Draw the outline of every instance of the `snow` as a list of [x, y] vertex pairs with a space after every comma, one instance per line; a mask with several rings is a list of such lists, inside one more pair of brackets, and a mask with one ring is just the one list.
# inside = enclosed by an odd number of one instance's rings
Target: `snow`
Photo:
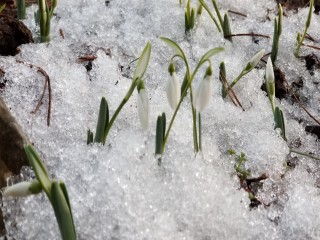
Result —
[[[266, 93], [260, 90], [265, 70], [264, 63], [244, 77], [233, 88], [246, 111], [234, 106], [229, 99], [225, 100], [221, 98], [221, 85], [218, 79], [219, 63], [224, 60], [229, 82], [237, 76], [254, 53], [262, 49], [271, 50], [272, 39], [259, 38], [258, 44], [254, 43], [251, 37], [235, 37], [231, 43], [222, 37], [205, 11], [201, 17], [201, 22], [191, 36], [186, 37], [184, 30], [184, 11], [179, 5], [179, 1], [163, 0], [110, 1], [107, 7], [105, 1], [87, 0], [59, 1], [52, 23], [51, 42], [47, 44], [30, 44], [21, 46], [21, 51], [16, 57], [0, 57], [0, 67], [6, 71], [4, 78], [9, 81], [1, 95], [43, 158], [53, 178], [62, 179], [68, 186], [78, 239], [288, 239], [318, 239], [320, 234], [318, 226], [320, 205], [319, 192], [320, 167], [315, 160], [295, 154], [289, 156], [298, 158], [296, 168], [286, 168], [284, 165], [288, 157], [290, 146], [300, 142], [296, 147], [300, 151], [320, 155], [320, 147], [316, 137], [305, 132], [305, 124], [315, 124], [298, 105], [276, 98], [276, 105], [282, 109], [286, 117], [287, 143], [282, 139], [278, 130], [274, 130], [272, 110]], [[224, 52], [212, 57], [213, 77], [213, 94], [208, 107], [202, 114], [203, 130], [203, 152], [194, 157], [192, 134], [192, 119], [189, 98], [185, 99], [174, 122], [160, 168], [154, 155], [156, 120], [159, 114], [166, 112], [168, 122], [173, 112], [166, 99], [165, 87], [169, 74], [167, 70], [173, 51], [160, 40], [159, 35], [174, 39], [185, 52], [193, 70], [203, 53], [214, 47], [225, 47]], [[2, 209], [6, 217], [7, 239], [61, 239], [51, 205], [43, 193], [32, 197], [17, 199], [3, 199]], [[119, 115], [109, 135], [105, 147], [98, 144], [86, 146], [86, 129], [95, 130], [101, 97], [105, 96], [112, 114], [130, 87], [136, 62], [132, 62], [139, 56], [147, 41], [152, 43], [151, 59], [144, 79], [150, 102], [150, 126], [148, 131], [143, 130], [138, 119], [136, 90]], [[299, 94], [306, 98], [305, 106], [316, 116], [320, 114], [319, 91], [319, 69], [312, 77], [305, 67], [305, 63], [293, 56], [296, 33], [303, 30], [308, 8], [295, 13], [287, 12], [288, 17], [284, 17], [277, 64], [285, 72], [287, 80], [291, 83], [301, 77], [305, 83]], [[247, 18], [230, 14], [232, 31], [237, 34], [253, 32], [273, 36], [273, 22], [277, 7], [275, 2], [268, 0], [262, 4], [252, 0], [218, 1], [222, 14], [229, 9], [247, 14]], [[234, 167], [235, 160], [227, 152], [230, 148], [247, 155], [246, 167], [255, 178], [265, 173], [268, 177], [256, 195], [262, 203], [258, 208], [250, 209], [248, 194], [240, 185]], [[50, 127], [46, 126], [48, 96], [36, 114], [31, 114], [42, 92], [44, 79], [35, 69], [16, 61], [17, 59], [42, 67], [50, 76], [52, 88], [52, 114]], [[85, 64], [77, 63], [77, 58], [87, 55], [96, 55], [91, 71], [87, 72]], [[32, 17], [37, 6], [32, 6], [27, 9], [26, 25], [36, 34], [37, 29]], [[319, 40], [319, 17], [314, 15], [308, 33]], [[185, 68], [181, 62], [176, 62], [177, 75], [182, 83]], [[27, 180], [35, 177], [33, 172], [26, 167], [19, 178]], [[205, 66], [195, 77], [194, 86], [204, 77]], [[302, 54], [314, 52], [302, 47]], [[60, 36], [59, 29], [63, 29], [65, 40]]]

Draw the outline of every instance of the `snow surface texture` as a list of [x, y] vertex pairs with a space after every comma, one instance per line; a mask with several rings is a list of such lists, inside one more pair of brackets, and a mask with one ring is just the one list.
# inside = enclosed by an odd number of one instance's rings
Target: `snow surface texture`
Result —
[[[284, 100], [275, 103], [282, 108], [286, 116], [288, 143], [282, 139], [279, 132], [274, 130], [273, 116], [268, 98], [260, 88], [263, 82], [264, 64], [241, 79], [234, 89], [245, 110], [235, 107], [229, 99], [223, 100], [221, 96], [221, 85], [218, 79], [218, 66], [221, 61], [225, 62], [229, 81], [235, 78], [255, 52], [261, 49], [271, 50], [272, 39], [261, 39], [255, 44], [250, 37], [236, 37], [231, 44], [222, 37], [205, 11], [198, 26], [190, 38], [186, 38], [184, 30], [184, 10], [179, 5], [177, 0], [148, 0], [124, 1], [69, 0], [59, 2], [52, 23], [52, 41], [48, 44], [31, 44], [22, 46], [19, 56], [0, 58], [0, 67], [6, 71], [4, 79], [8, 81], [2, 96], [46, 163], [53, 178], [64, 180], [69, 190], [78, 239], [204, 239], [320, 239], [320, 194], [319, 186], [320, 170], [318, 162], [309, 158], [298, 156], [295, 168], [286, 170], [284, 166], [289, 153], [288, 144], [294, 144], [302, 151], [320, 155], [319, 143], [313, 135], [307, 134], [304, 130], [305, 124], [314, 124], [302, 109]], [[169, 75], [167, 68], [173, 51], [160, 40], [159, 36], [169, 37], [181, 45], [193, 69], [204, 52], [215, 47], [224, 47], [225, 51], [212, 58], [214, 88], [210, 106], [202, 113], [203, 131], [203, 152], [194, 158], [190, 102], [187, 97], [175, 120], [160, 168], [154, 155], [156, 117], [164, 111], [170, 119], [172, 111], [166, 99], [165, 88]], [[150, 127], [148, 131], [142, 130], [139, 124], [136, 103], [136, 91], [118, 117], [108, 137], [106, 145], [86, 145], [86, 132], [88, 128], [94, 131], [101, 97], [107, 97], [111, 114], [116, 109], [131, 83], [136, 61], [147, 41], [151, 41], [152, 49], [150, 63], [144, 78], [150, 101]], [[3, 199], [2, 209], [6, 217], [7, 239], [61, 239], [53, 211], [45, 195], [41, 194], [23, 199]], [[315, 71], [312, 77], [305, 67], [305, 63], [293, 56], [296, 33], [303, 30], [308, 8], [297, 13], [287, 12], [288, 17], [284, 17], [277, 64], [284, 72], [290, 84], [300, 78], [305, 82], [300, 94], [307, 99], [306, 106], [315, 115], [319, 115], [319, 70]], [[233, 33], [244, 33], [253, 32], [273, 36], [273, 20], [278, 10], [274, 1], [227, 0], [218, 2], [223, 13], [229, 9], [247, 14], [247, 18], [230, 14]], [[244, 152], [248, 159], [246, 166], [255, 178], [266, 172], [268, 176], [257, 195], [263, 204], [250, 211], [248, 194], [240, 185], [234, 167], [234, 158], [229, 156], [227, 152], [232, 147], [237, 153]], [[53, 95], [51, 126], [46, 127], [46, 115], [47, 97], [37, 114], [30, 113], [36, 105], [43, 88], [44, 79], [34, 68], [16, 62], [16, 58], [41, 67], [50, 75]], [[83, 64], [76, 63], [78, 57], [96, 53], [97, 57], [92, 63], [92, 70], [88, 72]], [[309, 32], [314, 38], [319, 39], [320, 16], [314, 15]], [[37, 35], [33, 17], [36, 6], [31, 6], [27, 11], [26, 25]], [[184, 74], [183, 63], [177, 62], [177, 73], [181, 82]], [[27, 167], [21, 175], [22, 180], [35, 177]], [[205, 67], [196, 76], [194, 84], [201, 80], [204, 74]], [[314, 51], [302, 48], [303, 55]], [[60, 36], [59, 29], [63, 29], [65, 40]], [[98, 48], [109, 49], [111, 54], [107, 55], [105, 51]], [[213, 9], [209, 0], [208, 5]]]

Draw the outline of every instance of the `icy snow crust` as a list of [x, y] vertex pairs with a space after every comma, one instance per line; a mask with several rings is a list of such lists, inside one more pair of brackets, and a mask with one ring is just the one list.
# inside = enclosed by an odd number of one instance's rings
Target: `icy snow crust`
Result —
[[[53, 178], [64, 180], [69, 190], [78, 239], [173, 239], [320, 239], [320, 217], [319, 165], [315, 160], [298, 156], [296, 168], [285, 171], [284, 164], [289, 153], [288, 145], [274, 129], [271, 107], [266, 94], [260, 90], [265, 68], [262, 64], [238, 82], [234, 89], [246, 112], [234, 106], [229, 99], [223, 100], [221, 96], [221, 85], [218, 79], [218, 63], [225, 61], [229, 82], [238, 75], [247, 61], [261, 48], [271, 51], [272, 39], [259, 39], [258, 45], [249, 37], [236, 37], [231, 44], [222, 37], [205, 11], [195, 32], [187, 39], [184, 30], [184, 10], [179, 6], [178, 1], [166, 0], [106, 1], [82, 0], [59, 1], [52, 23], [52, 41], [48, 44], [31, 44], [22, 46], [19, 56], [0, 58], [0, 67], [6, 71], [7, 86], [1, 94], [13, 113], [44, 159]], [[214, 87], [210, 107], [202, 113], [203, 131], [203, 153], [195, 157], [193, 149], [190, 101], [186, 98], [176, 118], [160, 168], [154, 155], [156, 117], [165, 110], [168, 120], [173, 113], [166, 99], [165, 88], [168, 77], [167, 67], [174, 52], [160, 40], [159, 35], [171, 38], [181, 45], [193, 69], [204, 52], [215, 47], [224, 47], [225, 51], [212, 58]], [[136, 91], [117, 119], [108, 137], [106, 145], [86, 145], [86, 132], [88, 128], [95, 131], [99, 105], [102, 95], [107, 98], [111, 114], [115, 110], [130, 85], [136, 62], [130, 63], [138, 57], [147, 41], [151, 41], [152, 49], [150, 63], [144, 78], [150, 99], [151, 115], [150, 129], [144, 132], [139, 125], [136, 103]], [[22, 199], [4, 199], [2, 209], [6, 217], [7, 239], [61, 239], [53, 211], [44, 194]], [[301, 77], [305, 82], [300, 94], [307, 99], [306, 106], [316, 116], [320, 114], [319, 103], [319, 83], [319, 69], [312, 77], [306, 69], [304, 63], [293, 56], [296, 32], [303, 30], [308, 9], [302, 9], [296, 14], [287, 11], [288, 17], [284, 17], [277, 64], [285, 73], [289, 83]], [[223, 13], [229, 9], [248, 14], [247, 18], [230, 14], [233, 33], [244, 33], [253, 32], [273, 36], [273, 20], [278, 9], [274, 1], [227, 0], [218, 2]], [[320, 155], [319, 143], [314, 136], [305, 133], [304, 125], [313, 123], [297, 105], [277, 100], [276, 104], [282, 108], [287, 119], [287, 131], [288, 143], [302, 142], [299, 150]], [[264, 183], [257, 196], [264, 203], [257, 208], [250, 211], [248, 194], [241, 188], [233, 166], [235, 160], [226, 153], [231, 147], [239, 154], [242, 150], [249, 159], [245, 167], [251, 171], [253, 178], [265, 173], [270, 177]], [[53, 95], [51, 127], [46, 126], [47, 96], [38, 114], [30, 114], [36, 105], [44, 84], [43, 77], [33, 68], [16, 62], [16, 58], [41, 67], [50, 75]], [[89, 73], [82, 64], [76, 62], [78, 57], [97, 52], [97, 57]], [[314, 14], [309, 33], [319, 40], [319, 16]], [[27, 25], [35, 34], [36, 30], [32, 14], [37, 8], [33, 6], [28, 9]], [[21, 178], [26, 180], [35, 176], [30, 169], [24, 169]], [[182, 82], [184, 68], [183, 63], [177, 62], [177, 74]], [[195, 79], [194, 85], [204, 76], [203, 68]], [[60, 28], [64, 31], [65, 40], [59, 35]], [[310, 49], [301, 48], [303, 54], [310, 53]], [[110, 55], [98, 48], [110, 49]], [[304, 123], [299, 124], [299, 119], [303, 119]]]

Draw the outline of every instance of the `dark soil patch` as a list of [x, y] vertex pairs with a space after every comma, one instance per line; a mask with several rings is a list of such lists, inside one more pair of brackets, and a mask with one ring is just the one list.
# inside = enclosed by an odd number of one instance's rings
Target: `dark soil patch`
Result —
[[[290, 10], [298, 10], [296, 9], [301, 8], [309, 6], [309, 4], [310, 0], [277, 0], [277, 2], [281, 4], [283, 6]], [[315, 12], [319, 11], [320, 5], [320, 0], [315, 0], [314, 2]]]
[[17, 47], [21, 45], [21, 44], [30, 43], [34, 43], [33, 39], [32, 34], [28, 28], [21, 22], [14, 18], [4, 15], [0, 15], [0, 55], [6, 56], [10, 55], [14, 56], [17, 52]]

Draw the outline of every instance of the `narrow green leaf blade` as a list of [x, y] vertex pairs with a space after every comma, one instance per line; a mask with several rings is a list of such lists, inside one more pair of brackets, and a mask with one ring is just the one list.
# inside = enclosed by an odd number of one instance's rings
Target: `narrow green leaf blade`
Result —
[[133, 81], [134, 81], [138, 78], [142, 79], [143, 76], [145, 72], [149, 62], [151, 51], [151, 44], [148, 42], [145, 47], [140, 56], [134, 73]]
[[177, 43], [172, 40], [168, 38], [162, 37], [160, 37], [160, 39], [170, 46], [175, 52], [175, 54], [179, 56], [186, 61], [186, 59], [185, 55], [183, 51]]
[[220, 47], [218, 47], [213, 49], [212, 49], [208, 51], [208, 52], [204, 54], [200, 60], [198, 65], [199, 67], [205, 62], [211, 58], [213, 56], [222, 51], [224, 51], [224, 48]]
[[100, 106], [98, 120], [97, 124], [95, 137], [94, 142], [101, 143], [102, 143], [103, 140], [104, 134], [106, 128], [107, 120], [106, 118], [108, 117], [108, 105], [106, 100], [103, 96], [100, 103]]
[[46, 192], [49, 197], [50, 195], [51, 182], [49, 178], [48, 173], [41, 159], [31, 145], [26, 145], [25, 144], [24, 149], [29, 160], [29, 162], [33, 169], [36, 175], [36, 176], [45, 192]]
[[74, 223], [72, 211], [70, 201], [67, 190], [66, 186], [64, 182], [60, 182], [61, 191], [62, 190], [64, 195], [69, 208], [70, 213], [72, 220], [73, 225], [73, 229], [76, 236], [76, 233]]
[[162, 154], [163, 152], [163, 145], [165, 133], [166, 125], [166, 118], [165, 113], [162, 113], [162, 115], [158, 116], [157, 120], [156, 131], [156, 145], [155, 154]]
[[52, 200], [52, 204], [59, 227], [61, 235], [63, 240], [76, 240], [76, 236], [74, 228], [73, 220], [68, 203], [68, 202], [62, 189], [60, 185], [57, 181], [53, 181], [52, 183], [51, 192]]
[[[227, 12], [224, 16], [223, 29], [224, 37], [230, 36], [232, 34], [231, 29], [230, 21]], [[231, 37], [226, 38], [232, 42], [232, 37]]]

